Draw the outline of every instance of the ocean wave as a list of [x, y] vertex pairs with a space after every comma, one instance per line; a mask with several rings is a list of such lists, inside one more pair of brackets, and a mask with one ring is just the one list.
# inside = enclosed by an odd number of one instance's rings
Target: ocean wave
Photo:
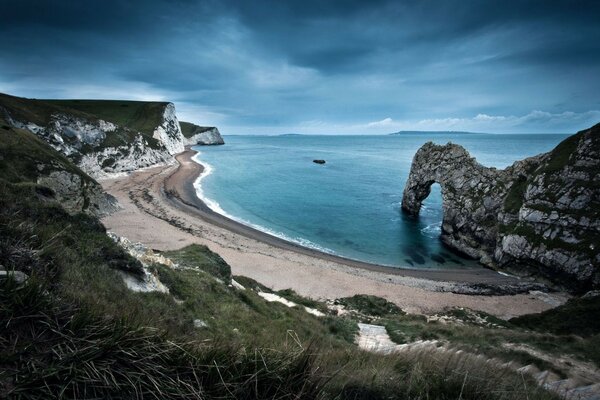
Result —
[[425, 236], [429, 238], [434, 238], [432, 239], [438, 238], [441, 233], [441, 223], [437, 222], [439, 223], [436, 223], [430, 224], [425, 227], [421, 229], [421, 233]]
[[281, 232], [276, 231], [235, 216], [228, 213], [222, 208], [218, 202], [206, 196], [202, 186], [202, 181], [214, 172], [214, 167], [200, 158], [201, 153], [199, 151], [192, 158], [193, 161], [203, 166], [203, 171], [193, 184], [198, 198], [202, 201], [213, 211], [232, 220], [262, 232], [289, 242], [315, 250], [334, 255], [337, 254], [332, 250], [319, 245], [307, 239], [300, 237], [291, 237]]

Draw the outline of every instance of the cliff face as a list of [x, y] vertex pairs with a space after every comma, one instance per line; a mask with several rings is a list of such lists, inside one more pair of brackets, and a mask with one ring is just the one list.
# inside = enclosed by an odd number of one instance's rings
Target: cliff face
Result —
[[49, 147], [46, 143], [27, 130], [14, 128], [8, 125], [6, 121], [0, 118], [0, 185], [16, 184], [20, 185], [21, 189], [30, 191], [36, 196], [45, 202], [54, 202], [62, 207], [70, 213], [82, 212], [101, 217], [118, 209], [118, 204], [115, 198], [105, 193], [100, 185], [58, 152]]
[[180, 122], [182, 132], [185, 139], [186, 145], [220, 145], [225, 143], [217, 127], [203, 127], [187, 122]]
[[35, 100], [18, 98], [0, 94], [0, 114], [11, 127], [26, 129], [42, 138], [55, 149], [66, 156], [88, 174], [97, 179], [154, 165], [173, 162], [173, 154], [183, 151], [185, 143], [172, 103], [67, 100], [63, 101]]
[[463, 147], [454, 144], [438, 145], [426, 143], [415, 155], [403, 196], [402, 209], [416, 216], [433, 183], [440, 183], [443, 200], [443, 218], [441, 240], [450, 247], [479, 260], [487, 266], [504, 269], [520, 275], [535, 275], [575, 291], [583, 291], [600, 287], [600, 173], [600, 124], [567, 138], [551, 152], [520, 161], [503, 170], [481, 166]]

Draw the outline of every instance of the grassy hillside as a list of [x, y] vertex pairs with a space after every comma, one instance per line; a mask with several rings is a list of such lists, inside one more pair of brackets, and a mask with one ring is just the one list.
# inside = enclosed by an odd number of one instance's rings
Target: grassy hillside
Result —
[[[51, 119], [51, 115], [60, 114], [68, 115], [93, 122], [99, 119], [117, 124], [120, 128], [115, 131], [108, 133], [106, 138], [99, 148], [112, 147], [128, 144], [136, 137], [138, 132], [142, 134], [152, 149], [158, 147], [158, 142], [153, 136], [154, 129], [162, 122], [162, 118], [165, 107], [168, 103], [164, 102], [152, 102], [109, 100], [45, 100], [21, 98], [0, 93], [0, 117], [6, 118], [1, 109], [6, 109], [12, 118], [20, 122], [31, 122], [41, 126], [47, 126]], [[84, 148], [81, 152], [86, 153], [89, 149]]]
[[[169, 289], [168, 293], [130, 291], [123, 280], [124, 274], [138, 280], [144, 275], [144, 266], [110, 239], [98, 219], [84, 214], [71, 214], [38, 194], [43, 189], [33, 181], [39, 160], [53, 167], [77, 169], [28, 132], [7, 128], [0, 124], [0, 212], [0, 269], [23, 272], [30, 277], [24, 285], [9, 279], [0, 281], [0, 382], [0, 397], [44, 398], [283, 399], [551, 399], [556, 397], [538, 388], [530, 378], [509, 369], [491, 366], [474, 354], [534, 364], [561, 373], [550, 363], [526, 352], [504, 347], [506, 343], [523, 344], [555, 356], [568, 353], [581, 360], [598, 362], [590, 348], [600, 348], [597, 335], [584, 338], [541, 332], [532, 332], [482, 314], [456, 309], [432, 322], [421, 316], [408, 315], [386, 300], [362, 295], [338, 300], [347, 312], [339, 317], [324, 303], [303, 297], [290, 290], [274, 292], [249, 278], [231, 275], [231, 270], [222, 258], [205, 247], [196, 245], [161, 254], [176, 263], [176, 268], [157, 263], [146, 266]], [[461, 353], [410, 351], [388, 356], [360, 351], [353, 342], [358, 322], [370, 322], [385, 326], [392, 339], [398, 343], [430, 338], [465, 352]], [[294, 308], [264, 300], [260, 291], [278, 295], [297, 304]], [[307, 313], [305, 306], [325, 313], [324, 317]], [[231, 285], [233, 279], [245, 288]]]
[[213, 129], [215, 127], [209, 127], [199, 126], [192, 123], [181, 121], [180, 122], [180, 126], [182, 133], [184, 137], [189, 138], [197, 134]]
[[162, 121], [162, 116], [165, 108], [168, 103], [164, 102], [125, 101], [119, 100], [44, 100], [46, 103], [96, 116], [96, 117], [128, 128], [151, 136], [156, 128]]
[[[300, 392], [303, 398], [454, 398], [476, 399], [521, 398], [525, 390], [530, 399], [553, 398], [529, 382], [526, 389], [520, 375], [507, 371], [498, 376], [480, 360], [461, 357], [441, 361], [435, 354], [403, 354], [384, 356], [361, 352], [351, 343], [359, 317], [313, 316], [300, 307], [289, 308], [279, 303], [267, 303], [257, 292], [269, 289], [247, 278], [233, 277], [247, 288], [242, 290], [227, 286], [228, 270], [222, 259], [204, 247], [195, 246], [166, 254], [180, 265], [176, 270], [156, 263], [150, 267], [170, 289], [170, 293], [137, 293], [127, 289], [121, 277], [122, 273], [141, 274], [141, 265], [108, 238], [99, 221], [85, 215], [69, 215], [56, 205], [43, 203], [25, 185], [3, 182], [0, 191], [0, 264], [8, 270], [21, 270], [31, 277], [24, 287], [10, 281], [0, 282], [0, 324], [6, 328], [0, 331], [0, 394], [25, 395], [35, 398], [49, 398], [62, 391], [64, 398], [158, 395], [162, 398], [292, 398]], [[378, 313], [399, 323], [395, 329], [403, 329], [415, 323], [388, 306]], [[281, 291], [281, 295], [297, 302], [326, 309], [324, 305], [302, 298], [290, 291]], [[196, 328], [194, 320], [202, 320], [206, 326]], [[468, 331], [481, 335], [479, 326]], [[419, 321], [422, 330], [428, 329], [425, 321]], [[438, 331], [452, 329], [439, 326]]]
[[[32, 122], [40, 126], [45, 126], [50, 120], [51, 114], [62, 113], [66, 113], [78, 117], [91, 120], [98, 119], [93, 114], [89, 114], [78, 110], [63, 107], [59, 104], [53, 104], [45, 100], [21, 98], [0, 93], [0, 113], [2, 112], [2, 108], [6, 109], [10, 114], [12, 118], [22, 122]], [[6, 115], [0, 115], [0, 117], [6, 118]]]
[[56, 170], [64, 170], [80, 176], [83, 180], [92, 181], [92, 179], [65, 157], [50, 147], [42, 140], [35, 135], [25, 130], [11, 127], [4, 119], [0, 117], [0, 169], [1, 173], [0, 178], [12, 183], [36, 182], [38, 177]]

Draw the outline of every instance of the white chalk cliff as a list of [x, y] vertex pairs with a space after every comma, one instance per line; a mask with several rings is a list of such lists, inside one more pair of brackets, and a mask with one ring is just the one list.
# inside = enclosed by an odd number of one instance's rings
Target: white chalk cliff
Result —
[[86, 114], [74, 111], [71, 115], [68, 108], [58, 109], [49, 116], [43, 125], [38, 118], [37, 123], [27, 120], [15, 110], [0, 106], [0, 112], [11, 126], [28, 130], [42, 138], [55, 149], [67, 157], [93, 178], [102, 179], [155, 165], [174, 163], [173, 155], [183, 151], [187, 141], [183, 135], [176, 115], [174, 103], [161, 103], [158, 108], [161, 113], [158, 124], [154, 129], [152, 135], [145, 133]]
[[186, 145], [209, 145], [224, 144], [224, 141], [220, 134], [218, 128], [213, 127], [203, 132], [198, 133], [189, 138], [186, 139]]

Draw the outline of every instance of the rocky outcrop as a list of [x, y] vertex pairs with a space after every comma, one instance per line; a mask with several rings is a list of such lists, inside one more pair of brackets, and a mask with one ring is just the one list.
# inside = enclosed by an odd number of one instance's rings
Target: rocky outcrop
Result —
[[427, 143], [416, 152], [403, 196], [402, 209], [409, 214], [418, 215], [422, 201], [428, 196], [432, 183], [441, 185], [443, 202], [443, 217], [441, 239], [448, 246], [480, 261], [485, 265], [506, 270], [521, 275], [534, 275], [574, 291], [583, 292], [600, 286], [600, 173], [600, 124], [567, 138], [551, 152], [517, 162], [503, 170], [481, 166], [462, 146], [454, 144], [438, 145]]
[[37, 182], [38, 184], [51, 190], [50, 192], [42, 192], [38, 194], [40, 195], [53, 198], [66, 210], [71, 213], [84, 212], [100, 217], [110, 214], [120, 208], [116, 198], [104, 192], [99, 184], [93, 180], [85, 179], [81, 176], [71, 172], [62, 170], [58, 170], [45, 175], [38, 177]]
[[180, 122], [183, 134], [185, 138], [185, 144], [190, 146], [197, 145], [221, 145], [225, 143], [217, 127], [203, 127], [187, 122]]
[[152, 166], [168, 164], [173, 162], [173, 158], [171, 154], [163, 148], [154, 148], [149, 145], [147, 139], [138, 134], [129, 144], [113, 147], [102, 148], [92, 152], [82, 155], [77, 163], [80, 168], [96, 179], [103, 179], [110, 178], [125, 173]]
[[179, 122], [176, 116], [175, 107], [173, 103], [168, 103], [164, 109], [161, 122], [158, 127], [154, 130], [153, 137], [163, 144], [164, 146], [171, 155], [179, 153], [183, 151], [185, 146], [185, 140], [182, 133]]
[[[42, 138], [54, 148], [67, 157], [93, 178], [99, 179], [133, 171], [154, 165], [174, 162], [173, 155], [183, 151], [186, 143], [176, 116], [175, 107], [172, 103], [152, 103], [134, 102], [124, 103], [105, 101], [98, 105], [98, 111], [106, 118], [99, 118], [92, 113], [94, 108], [93, 101], [76, 101], [71, 107], [83, 105], [85, 112], [74, 108], [70, 108], [59, 102], [34, 100], [2, 95], [0, 99], [0, 114], [11, 126], [28, 130]], [[113, 116], [117, 121], [133, 121], [117, 123], [106, 121]]]

